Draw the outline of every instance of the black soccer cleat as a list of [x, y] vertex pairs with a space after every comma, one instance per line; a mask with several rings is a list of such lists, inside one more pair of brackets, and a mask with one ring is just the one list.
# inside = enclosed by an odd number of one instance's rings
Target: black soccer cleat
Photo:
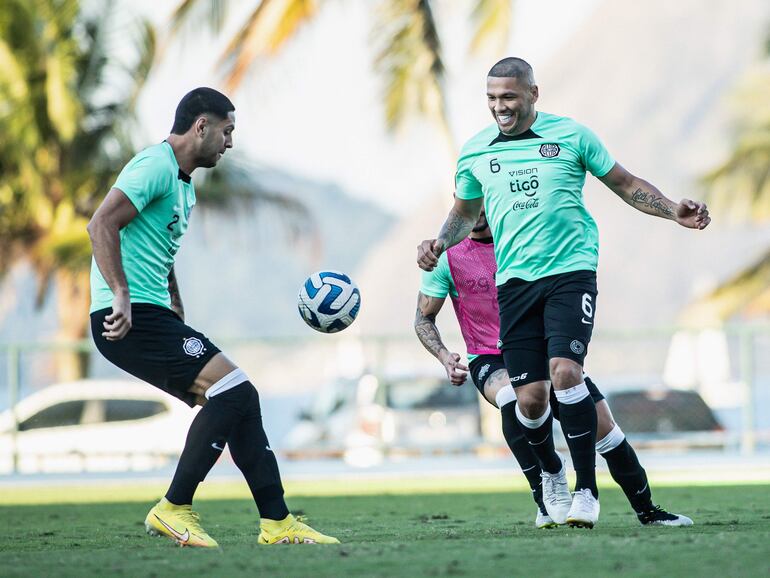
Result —
[[652, 507], [652, 509], [645, 511], [636, 513], [640, 523], [644, 526], [651, 526], [655, 525], [664, 526], [689, 526], [693, 525], [693, 521], [688, 517], [683, 515], [670, 513], [665, 510], [658, 505]]

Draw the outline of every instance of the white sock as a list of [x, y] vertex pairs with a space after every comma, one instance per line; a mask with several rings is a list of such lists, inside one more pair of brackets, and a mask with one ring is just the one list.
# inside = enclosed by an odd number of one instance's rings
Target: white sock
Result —
[[575, 404], [581, 401], [590, 395], [590, 393], [584, 381], [579, 384], [567, 389], [554, 391], [557, 399], [560, 403], [569, 404]]
[[625, 434], [617, 424], [603, 439], [597, 441], [595, 446], [596, 450], [599, 454], [603, 454], [612, 450], [619, 446], [625, 438]]

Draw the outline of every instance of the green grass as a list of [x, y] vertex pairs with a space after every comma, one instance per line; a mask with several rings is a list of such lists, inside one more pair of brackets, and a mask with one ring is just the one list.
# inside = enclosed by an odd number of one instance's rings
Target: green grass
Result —
[[502, 491], [505, 480], [482, 478], [477, 479], [364, 481], [314, 484], [287, 484], [290, 507], [307, 515], [311, 524], [343, 541], [341, 546], [296, 546], [262, 547], [256, 546], [255, 510], [240, 484], [208, 484], [195, 502], [206, 529], [222, 544], [221, 552], [175, 547], [171, 541], [144, 535], [143, 516], [164, 489], [158, 485], [6, 489], [0, 495], [0, 576], [276, 576], [552, 576], [717, 576], [721, 577], [770, 575], [770, 486], [655, 487], [655, 501], [695, 518], [693, 528], [641, 528], [620, 491], [613, 487], [603, 487], [601, 522], [594, 531], [572, 529], [536, 530], [533, 526], [535, 507], [526, 491]]

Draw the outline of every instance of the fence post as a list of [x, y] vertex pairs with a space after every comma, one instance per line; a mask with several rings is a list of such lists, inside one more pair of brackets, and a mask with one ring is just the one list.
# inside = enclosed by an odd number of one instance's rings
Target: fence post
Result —
[[754, 331], [750, 328], [742, 328], [740, 335], [740, 370], [741, 380], [745, 387], [745, 397], [742, 408], [742, 421], [741, 452], [746, 455], [754, 454], [756, 446], [754, 392], [755, 387], [754, 362]]
[[9, 397], [9, 407], [12, 418], [11, 434], [12, 460], [11, 473], [18, 473], [18, 461], [19, 457], [18, 452], [17, 438], [18, 428], [18, 417], [16, 411], [16, 407], [19, 397], [20, 357], [20, 350], [18, 345], [10, 345], [7, 350], [8, 393]]

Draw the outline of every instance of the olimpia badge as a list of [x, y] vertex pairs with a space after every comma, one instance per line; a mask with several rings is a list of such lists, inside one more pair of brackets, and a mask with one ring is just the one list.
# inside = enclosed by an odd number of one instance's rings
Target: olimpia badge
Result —
[[553, 158], [559, 155], [560, 151], [560, 146], [555, 143], [542, 144], [539, 150], [541, 156], [545, 158]]
[[187, 355], [195, 357], [199, 357], [205, 353], [206, 349], [203, 343], [199, 338], [195, 337], [191, 337], [189, 338], [185, 338], [183, 342], [183, 350]]

